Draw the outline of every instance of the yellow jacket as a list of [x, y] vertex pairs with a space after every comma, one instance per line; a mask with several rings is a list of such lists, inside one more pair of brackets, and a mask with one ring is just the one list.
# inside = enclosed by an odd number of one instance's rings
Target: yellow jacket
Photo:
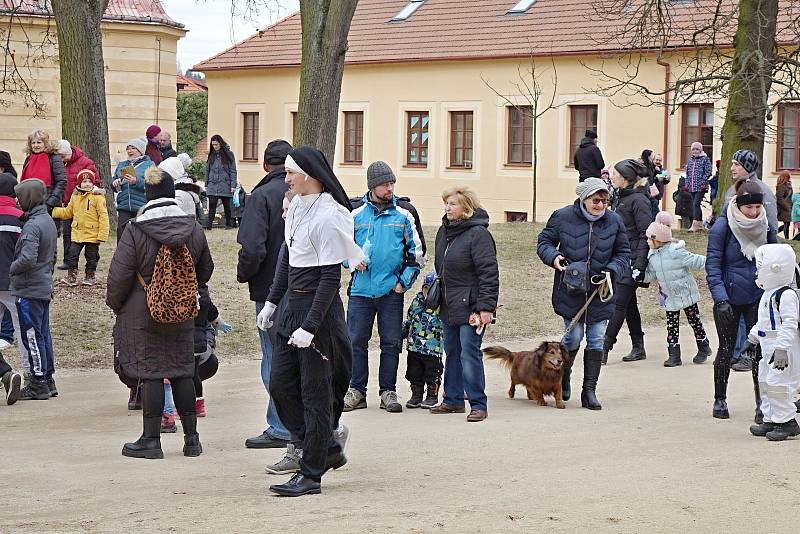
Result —
[[71, 230], [71, 240], [78, 243], [97, 243], [107, 241], [109, 233], [109, 222], [104, 189], [95, 187], [92, 191], [82, 191], [76, 187], [67, 208], [57, 207], [53, 209], [52, 215], [53, 219], [72, 219]]

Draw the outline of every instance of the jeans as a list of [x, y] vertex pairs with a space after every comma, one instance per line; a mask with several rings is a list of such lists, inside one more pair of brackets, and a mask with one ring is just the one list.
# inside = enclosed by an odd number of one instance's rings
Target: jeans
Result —
[[15, 343], [14, 342], [14, 327], [10, 310], [7, 309], [3, 314], [2, 319], [2, 325], [0, 328], [0, 339], [4, 340], [11, 344]]
[[445, 324], [443, 330], [444, 349], [446, 354], [444, 381], [444, 403], [450, 406], [463, 406], [465, 392], [472, 410], [487, 410], [487, 397], [485, 393], [485, 374], [481, 346], [483, 333], [479, 335], [474, 327], [467, 325], [452, 326]]
[[347, 323], [352, 343], [353, 357], [352, 378], [349, 386], [366, 394], [369, 370], [368, 363], [368, 344], [371, 339], [376, 313], [380, 340], [379, 393], [386, 391], [395, 391], [399, 358], [402, 346], [402, 331], [404, 296], [392, 290], [388, 295], [377, 298], [351, 296], [348, 304]]
[[[266, 415], [267, 429], [266, 431], [267, 435], [275, 439], [289, 440], [291, 436], [288, 430], [279, 418], [276, 407], [271, 394], [270, 395]], [[273, 348], [267, 332], [257, 329], [260, 341], [262, 355], [261, 366], [261, 377], [265, 388], [269, 394], [269, 387], [270, 375], [272, 364]], [[255, 302], [256, 316], [263, 308], [265, 303], [259, 302]]]
[[741, 351], [744, 344], [746, 342], [748, 331], [745, 324], [744, 316], [740, 317], [740, 318], [736, 341], [733, 354], [731, 358], [731, 363], [738, 361], [741, 356]]
[[[603, 350], [604, 339], [606, 331], [607, 321], [596, 322], [587, 324], [582, 319], [565, 338], [564, 343], [568, 351], [572, 352], [578, 350], [585, 333], [586, 339], [586, 350]], [[568, 327], [573, 319], [564, 319], [564, 331]]]

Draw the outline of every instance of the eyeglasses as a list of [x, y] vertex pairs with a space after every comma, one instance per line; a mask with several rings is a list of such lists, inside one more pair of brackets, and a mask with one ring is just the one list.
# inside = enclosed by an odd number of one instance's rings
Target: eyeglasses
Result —
[[593, 205], [599, 205], [603, 204], [606, 205], [610, 202], [608, 198], [592, 198], [590, 199]]

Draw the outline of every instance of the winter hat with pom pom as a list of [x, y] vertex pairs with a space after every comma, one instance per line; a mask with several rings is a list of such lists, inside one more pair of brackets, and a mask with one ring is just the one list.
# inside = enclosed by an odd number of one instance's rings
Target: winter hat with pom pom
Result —
[[671, 228], [673, 220], [672, 216], [669, 212], [661, 211], [656, 216], [655, 221], [649, 225], [646, 231], [646, 236], [651, 239], [661, 242], [670, 242], [673, 240]]
[[174, 181], [169, 174], [156, 167], [149, 167], [145, 173], [145, 191], [146, 199], [149, 201], [161, 198], [175, 198], [175, 186]]

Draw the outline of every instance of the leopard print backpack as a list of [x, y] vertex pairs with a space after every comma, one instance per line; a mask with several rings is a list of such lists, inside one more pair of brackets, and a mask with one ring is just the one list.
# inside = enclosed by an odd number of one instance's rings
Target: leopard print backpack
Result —
[[150, 284], [146, 284], [141, 274], [137, 272], [139, 282], [145, 291], [147, 304], [152, 319], [158, 323], [171, 324], [180, 323], [195, 319], [198, 313], [199, 307], [198, 287], [194, 265], [190, 251], [186, 245], [178, 248], [171, 248], [166, 245], [161, 244], [156, 257], [154, 269]]

